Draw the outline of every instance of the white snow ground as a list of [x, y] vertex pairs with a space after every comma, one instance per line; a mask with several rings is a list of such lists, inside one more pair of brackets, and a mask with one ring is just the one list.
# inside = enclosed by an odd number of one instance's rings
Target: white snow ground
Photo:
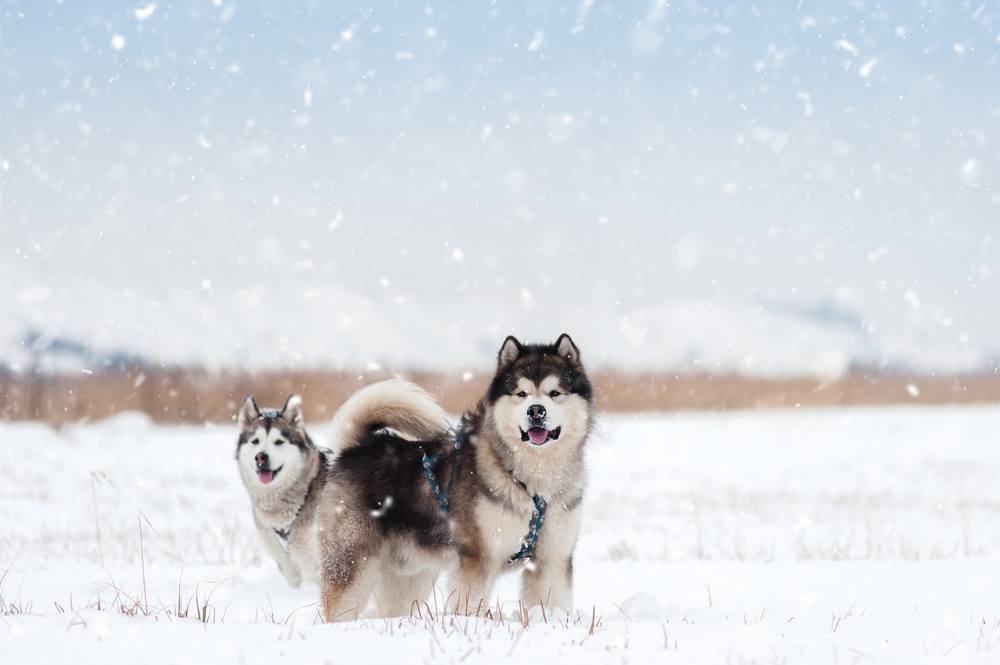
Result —
[[[289, 589], [254, 541], [247, 500], [232, 461], [233, 431], [228, 427], [157, 427], [136, 413], [57, 431], [36, 423], [0, 423], [6, 481], [0, 488], [0, 661], [7, 663], [125, 662], [162, 663], [512, 662], [537, 663], [681, 662], [686, 663], [1000, 663], [1000, 445], [1000, 407], [755, 412], [605, 418], [589, 453], [591, 488], [585, 504], [586, 523], [576, 554], [576, 616], [528, 623], [441, 617], [366, 621], [330, 626], [317, 623], [315, 588]], [[515, 584], [507, 578], [502, 595], [514, 598]]]

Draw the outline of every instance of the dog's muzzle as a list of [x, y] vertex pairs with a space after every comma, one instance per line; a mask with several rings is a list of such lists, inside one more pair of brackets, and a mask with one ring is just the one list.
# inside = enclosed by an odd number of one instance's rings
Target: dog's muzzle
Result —
[[270, 468], [268, 455], [262, 452], [255, 455], [255, 470], [258, 476], [259, 481], [263, 484], [268, 484], [273, 481], [277, 474], [283, 467], [275, 469]]
[[526, 431], [520, 427], [521, 440], [525, 442], [529, 442], [534, 445], [539, 446], [544, 444], [551, 440], [557, 440], [561, 433], [561, 426], [554, 429], [550, 430], [543, 426], [532, 426]]

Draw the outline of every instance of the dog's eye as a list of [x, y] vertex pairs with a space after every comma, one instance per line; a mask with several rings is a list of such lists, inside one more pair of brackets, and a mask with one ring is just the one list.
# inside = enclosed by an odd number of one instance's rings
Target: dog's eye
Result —
[[559, 396], [563, 393], [557, 390], [553, 390], [548, 393], [549, 397], [554, 398]]
[[254, 445], [258, 445], [260, 442], [259, 438], [255, 438], [250, 442]]
[[516, 393], [517, 398], [518, 397], [523, 398], [527, 397], [527, 392], [525, 391], [520, 391]]
[[274, 441], [274, 445], [279, 446], [286, 442], [285, 441], [281, 439], [278, 439]]

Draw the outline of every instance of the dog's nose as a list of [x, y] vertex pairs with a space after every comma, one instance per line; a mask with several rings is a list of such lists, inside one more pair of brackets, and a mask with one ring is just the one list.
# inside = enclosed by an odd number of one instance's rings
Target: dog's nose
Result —
[[264, 452], [260, 452], [255, 456], [255, 460], [257, 464], [261, 464], [265, 463], [268, 459], [268, 455]]
[[536, 404], [528, 407], [527, 414], [531, 421], [537, 423], [544, 421], [546, 414], [544, 406]]

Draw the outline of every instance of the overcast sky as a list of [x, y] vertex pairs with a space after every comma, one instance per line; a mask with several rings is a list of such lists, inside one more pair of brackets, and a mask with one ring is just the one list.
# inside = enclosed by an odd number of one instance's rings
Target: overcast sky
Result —
[[[490, 303], [461, 334], [480, 336], [483, 348], [508, 327], [538, 335], [574, 322], [593, 346], [606, 330], [642, 329], [645, 313], [673, 302], [756, 308], [873, 334], [895, 325], [934, 347], [971, 346], [975, 358], [995, 357], [1000, 225], [1000, 8], [991, 2], [615, 2], [373, 3], [373, 10], [337, 2], [241, 2], [203, 0], [187, 2], [3, 2], [0, 275], [19, 322], [55, 320], [73, 328], [58, 309], [92, 291], [158, 300], [189, 297], [224, 318], [248, 288], [267, 302], [307, 289], [333, 289], [387, 310], [402, 304], [410, 317], [462, 319], [471, 303]], [[630, 322], [588, 329], [581, 307], [605, 318], [629, 311]], [[124, 313], [110, 297], [95, 314], [114, 324]], [[872, 352], [891, 356], [895, 341]]]

